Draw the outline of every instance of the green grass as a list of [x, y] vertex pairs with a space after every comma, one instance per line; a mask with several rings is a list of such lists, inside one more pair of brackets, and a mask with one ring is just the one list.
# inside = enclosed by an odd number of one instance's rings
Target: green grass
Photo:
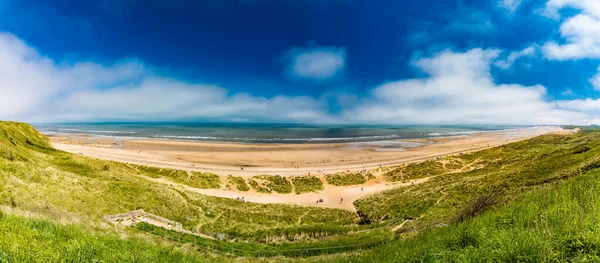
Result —
[[295, 193], [298, 194], [314, 192], [318, 192], [324, 190], [324, 186], [321, 180], [318, 178], [314, 176], [300, 176], [298, 177], [292, 177], [292, 182], [294, 186]]
[[153, 178], [157, 178], [164, 177], [172, 180], [175, 182], [187, 185], [196, 188], [206, 189], [213, 188], [220, 189], [220, 178], [218, 175], [211, 173], [206, 173], [191, 171], [187, 171], [164, 168], [151, 167], [140, 165], [135, 165], [133, 166], [145, 173], [143, 174]]
[[[147, 180], [146, 178], [178, 178], [188, 180], [189, 176], [187, 172], [168, 169], [142, 167], [116, 162], [105, 161], [72, 154], [52, 149], [45, 138], [25, 124], [0, 122], [0, 145], [12, 145], [14, 153], [19, 158], [0, 157], [0, 205], [15, 206], [20, 209], [42, 213], [51, 218], [74, 217], [91, 222], [99, 222], [103, 216], [139, 209], [182, 223], [186, 229], [219, 233], [230, 233], [253, 240], [285, 237], [300, 238], [303, 233], [313, 233], [317, 237], [346, 232], [364, 228], [356, 224], [357, 218], [355, 214], [342, 210], [281, 205], [245, 203], [230, 199], [207, 196]], [[202, 177], [202, 182], [212, 182], [216, 187], [216, 181]], [[34, 138], [28, 144], [26, 138]]]
[[343, 237], [327, 238], [320, 239], [318, 242], [307, 240], [308, 241], [291, 242], [283, 241], [266, 244], [261, 243], [232, 242], [207, 239], [193, 235], [182, 233], [144, 223], [140, 223], [135, 226], [136, 229], [169, 239], [175, 241], [192, 245], [202, 250], [241, 257], [305, 257], [339, 253], [368, 249], [389, 242], [393, 239], [393, 234], [388, 230], [375, 230], [363, 233], [349, 234]]
[[[595, 167], [600, 153], [600, 133], [590, 133], [588, 134], [562, 135], [546, 135], [523, 141], [481, 151], [457, 156], [462, 164], [471, 168], [464, 171], [438, 175], [421, 184], [386, 191], [357, 200], [355, 204], [359, 212], [371, 222], [383, 223], [390, 219], [400, 218], [415, 219], [404, 227], [408, 229], [422, 229], [433, 225], [450, 223], [457, 214], [475, 200], [492, 192], [498, 191], [497, 204], [512, 202], [522, 194], [538, 186], [576, 176], [583, 170]], [[582, 146], [589, 147], [587, 151], [581, 151]]]
[[159, 242], [157, 238], [148, 239], [133, 236], [124, 238], [112, 229], [97, 229], [75, 225], [64, 225], [47, 219], [31, 218], [0, 213], [0, 262], [213, 262], [217, 260], [222, 263], [226, 258], [217, 259], [213, 256], [197, 253], [192, 250], [181, 249], [173, 245], [166, 244], [163, 240]]
[[[217, 187], [221, 183], [211, 175], [199, 176], [182, 171], [129, 165], [123, 163], [99, 160], [56, 150], [50, 147], [47, 139], [27, 124], [0, 121], [0, 205], [15, 207], [14, 211], [25, 211], [41, 216], [33, 218], [10, 214], [0, 214], [0, 262], [85, 262], [94, 259], [107, 262], [128, 262], [261, 261], [246, 251], [226, 252], [231, 249], [259, 251], [269, 254], [271, 261], [374, 262], [567, 262], [598, 261], [600, 248], [598, 230], [600, 226], [600, 133], [591, 131], [573, 135], [547, 135], [481, 151], [403, 167], [396, 179], [431, 177], [422, 183], [370, 195], [354, 202], [359, 215], [346, 210], [273, 204], [259, 204], [203, 195], [151, 181], [146, 178], [164, 178], [195, 187]], [[185, 229], [210, 235], [225, 234], [229, 239], [215, 244], [219, 251], [211, 255], [204, 246], [130, 229], [113, 228], [101, 222], [101, 216], [120, 213], [138, 208], [182, 223]], [[266, 176], [247, 181], [254, 188], [259, 187], [284, 193], [314, 189], [318, 183], [312, 179], [292, 183], [285, 178]], [[364, 183], [367, 176], [359, 174], [337, 174], [325, 179], [332, 185], [350, 185]], [[342, 243], [344, 248], [329, 248], [320, 252], [280, 252], [284, 249], [321, 247], [328, 247]], [[379, 227], [396, 225], [409, 219], [393, 239], [388, 229]], [[370, 244], [365, 247], [351, 247], [363, 243]]]
[[268, 187], [267, 187], [263, 184], [258, 182], [252, 178], [251, 177], [248, 181], [249, 185], [258, 192], [261, 193], [270, 193], [273, 191]]
[[[586, 173], [582, 176], [537, 187], [522, 196], [515, 202], [505, 205], [464, 222], [441, 228], [431, 228], [411, 237], [401, 239], [373, 250], [353, 262], [596, 262], [600, 260], [600, 237], [598, 233], [600, 225], [600, 171], [596, 169]], [[344, 260], [331, 260], [327, 262], [344, 262]]]
[[229, 175], [227, 178], [228, 182], [230, 185], [234, 185], [237, 190], [246, 192], [247, 191], [251, 190], [250, 189], [243, 177], [238, 177]]
[[410, 179], [414, 179], [432, 176], [440, 175], [444, 173], [462, 168], [462, 164], [454, 158], [444, 158], [445, 164], [439, 160], [430, 160], [421, 162], [411, 163], [396, 168], [384, 174], [386, 181], [401, 181]]
[[292, 192], [292, 185], [290, 181], [286, 177], [269, 175], [258, 175], [260, 176], [255, 176], [250, 179], [249, 182], [252, 187], [259, 192], [265, 193], [269, 193], [272, 191], [283, 194], [287, 194]]
[[338, 173], [334, 174], [329, 174], [325, 175], [325, 178], [328, 184], [334, 185], [337, 186], [342, 186], [357, 185], [362, 184], [366, 182], [365, 175], [363, 175], [359, 173]]

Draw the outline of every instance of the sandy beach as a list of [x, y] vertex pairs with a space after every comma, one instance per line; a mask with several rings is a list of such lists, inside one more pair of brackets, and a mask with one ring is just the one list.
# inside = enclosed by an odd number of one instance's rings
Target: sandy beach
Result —
[[441, 138], [371, 142], [320, 144], [249, 144], [147, 139], [98, 137], [87, 135], [61, 134], [49, 136], [54, 147], [65, 151], [103, 159], [153, 166], [174, 168], [215, 173], [221, 175], [253, 176], [259, 174], [301, 175], [319, 170], [330, 173], [349, 170], [373, 169], [383, 165], [387, 166], [452, 154], [482, 149], [537, 136], [546, 133], [561, 132], [562, 129], [555, 127], [537, 127], [516, 130], [493, 132], [479, 132], [466, 135]]
[[[309, 173], [321, 177], [325, 174], [348, 171], [372, 170], [376, 178], [361, 186], [336, 187], [325, 184], [325, 190], [319, 193], [297, 195], [261, 194], [254, 191], [246, 192], [239, 192], [223, 189], [197, 189], [160, 179], [155, 181], [165, 184], [180, 187], [203, 194], [229, 198], [245, 197], [249, 201], [263, 203], [289, 203], [301, 205], [320, 206], [354, 210], [353, 201], [363, 196], [403, 185], [386, 183], [382, 177], [383, 172], [373, 170], [381, 167], [385, 169], [400, 164], [484, 149], [549, 133], [562, 133], [567, 131], [557, 127], [537, 127], [493, 132], [479, 132], [458, 136], [439, 138], [374, 142], [319, 144], [249, 144], [126, 138], [97, 137], [88, 135], [60, 134], [50, 135], [51, 143], [55, 148], [69, 152], [97, 158], [150, 166], [214, 173], [223, 176], [231, 175], [249, 177], [261, 174], [288, 176], [305, 175]], [[325, 198], [327, 202], [320, 204], [314, 204], [317, 198]], [[340, 197], [344, 197], [345, 203], [339, 202]], [[405, 183], [421, 183], [426, 180]]]

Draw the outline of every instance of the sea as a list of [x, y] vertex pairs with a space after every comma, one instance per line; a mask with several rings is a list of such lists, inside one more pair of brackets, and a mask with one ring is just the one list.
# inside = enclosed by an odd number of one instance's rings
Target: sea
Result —
[[492, 125], [472, 126], [449, 125], [443, 126], [417, 125], [388, 126], [384, 125], [373, 126], [365, 125], [319, 125], [268, 123], [202, 123], [194, 122], [128, 123], [107, 123], [55, 123], [33, 124], [36, 129], [47, 135], [58, 134], [81, 134], [105, 137], [128, 138], [148, 138], [216, 142], [259, 143], [336, 143], [385, 141], [406, 139], [429, 138], [463, 135], [479, 132], [488, 132], [526, 128], [526, 126], [496, 126]]

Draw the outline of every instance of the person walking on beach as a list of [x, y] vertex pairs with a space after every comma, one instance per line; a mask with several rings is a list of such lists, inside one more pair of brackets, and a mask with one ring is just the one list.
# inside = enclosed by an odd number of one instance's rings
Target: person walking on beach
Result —
[[343, 197], [341, 197], [341, 202], [339, 203], [343, 203]]

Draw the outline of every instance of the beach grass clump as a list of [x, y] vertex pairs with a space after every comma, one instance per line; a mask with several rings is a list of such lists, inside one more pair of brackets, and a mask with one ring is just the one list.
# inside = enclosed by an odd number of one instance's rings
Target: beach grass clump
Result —
[[258, 175], [260, 176], [255, 176], [250, 179], [249, 182], [252, 187], [259, 192], [264, 193], [269, 193], [273, 191], [283, 194], [292, 193], [292, 185], [290, 181], [286, 178], [281, 176], [265, 175]]
[[240, 177], [229, 175], [227, 177], [228, 182], [230, 185], [234, 185], [237, 190], [245, 192], [250, 190], [250, 189], [243, 177]]
[[365, 175], [364, 175], [360, 173], [349, 173], [341, 172], [343, 173], [329, 174], [325, 175], [325, 178], [328, 184], [329, 184], [337, 186], [343, 186], [356, 185], [363, 184], [366, 182]]
[[324, 190], [324, 186], [322, 181], [318, 178], [314, 176], [299, 176], [297, 177], [292, 177], [292, 182], [294, 186], [295, 193], [298, 194], [314, 192], [318, 192]]
[[212, 188], [216, 189], [220, 188], [221, 181], [219, 176], [215, 174], [206, 172], [200, 172], [179, 170], [166, 168], [162, 168], [152, 167], [141, 165], [136, 165], [137, 169], [145, 172], [144, 175], [154, 178], [158, 178], [163, 177], [170, 179], [178, 183], [184, 184], [191, 187], [203, 189], [208, 189]]
[[272, 192], [272, 189], [269, 188], [264, 185], [266, 183], [262, 182], [258, 182], [255, 178], [251, 178], [249, 179], [248, 180], [248, 184], [255, 190], [260, 193], [266, 193], [268, 194]]
[[[429, 160], [421, 162], [414, 163], [410, 163], [406, 165], [398, 167], [384, 174], [385, 179], [392, 182], [426, 177], [438, 175], [445, 173], [447, 170], [442, 162], [437, 160]], [[451, 166], [453, 168], [457, 166], [453, 163]]]

